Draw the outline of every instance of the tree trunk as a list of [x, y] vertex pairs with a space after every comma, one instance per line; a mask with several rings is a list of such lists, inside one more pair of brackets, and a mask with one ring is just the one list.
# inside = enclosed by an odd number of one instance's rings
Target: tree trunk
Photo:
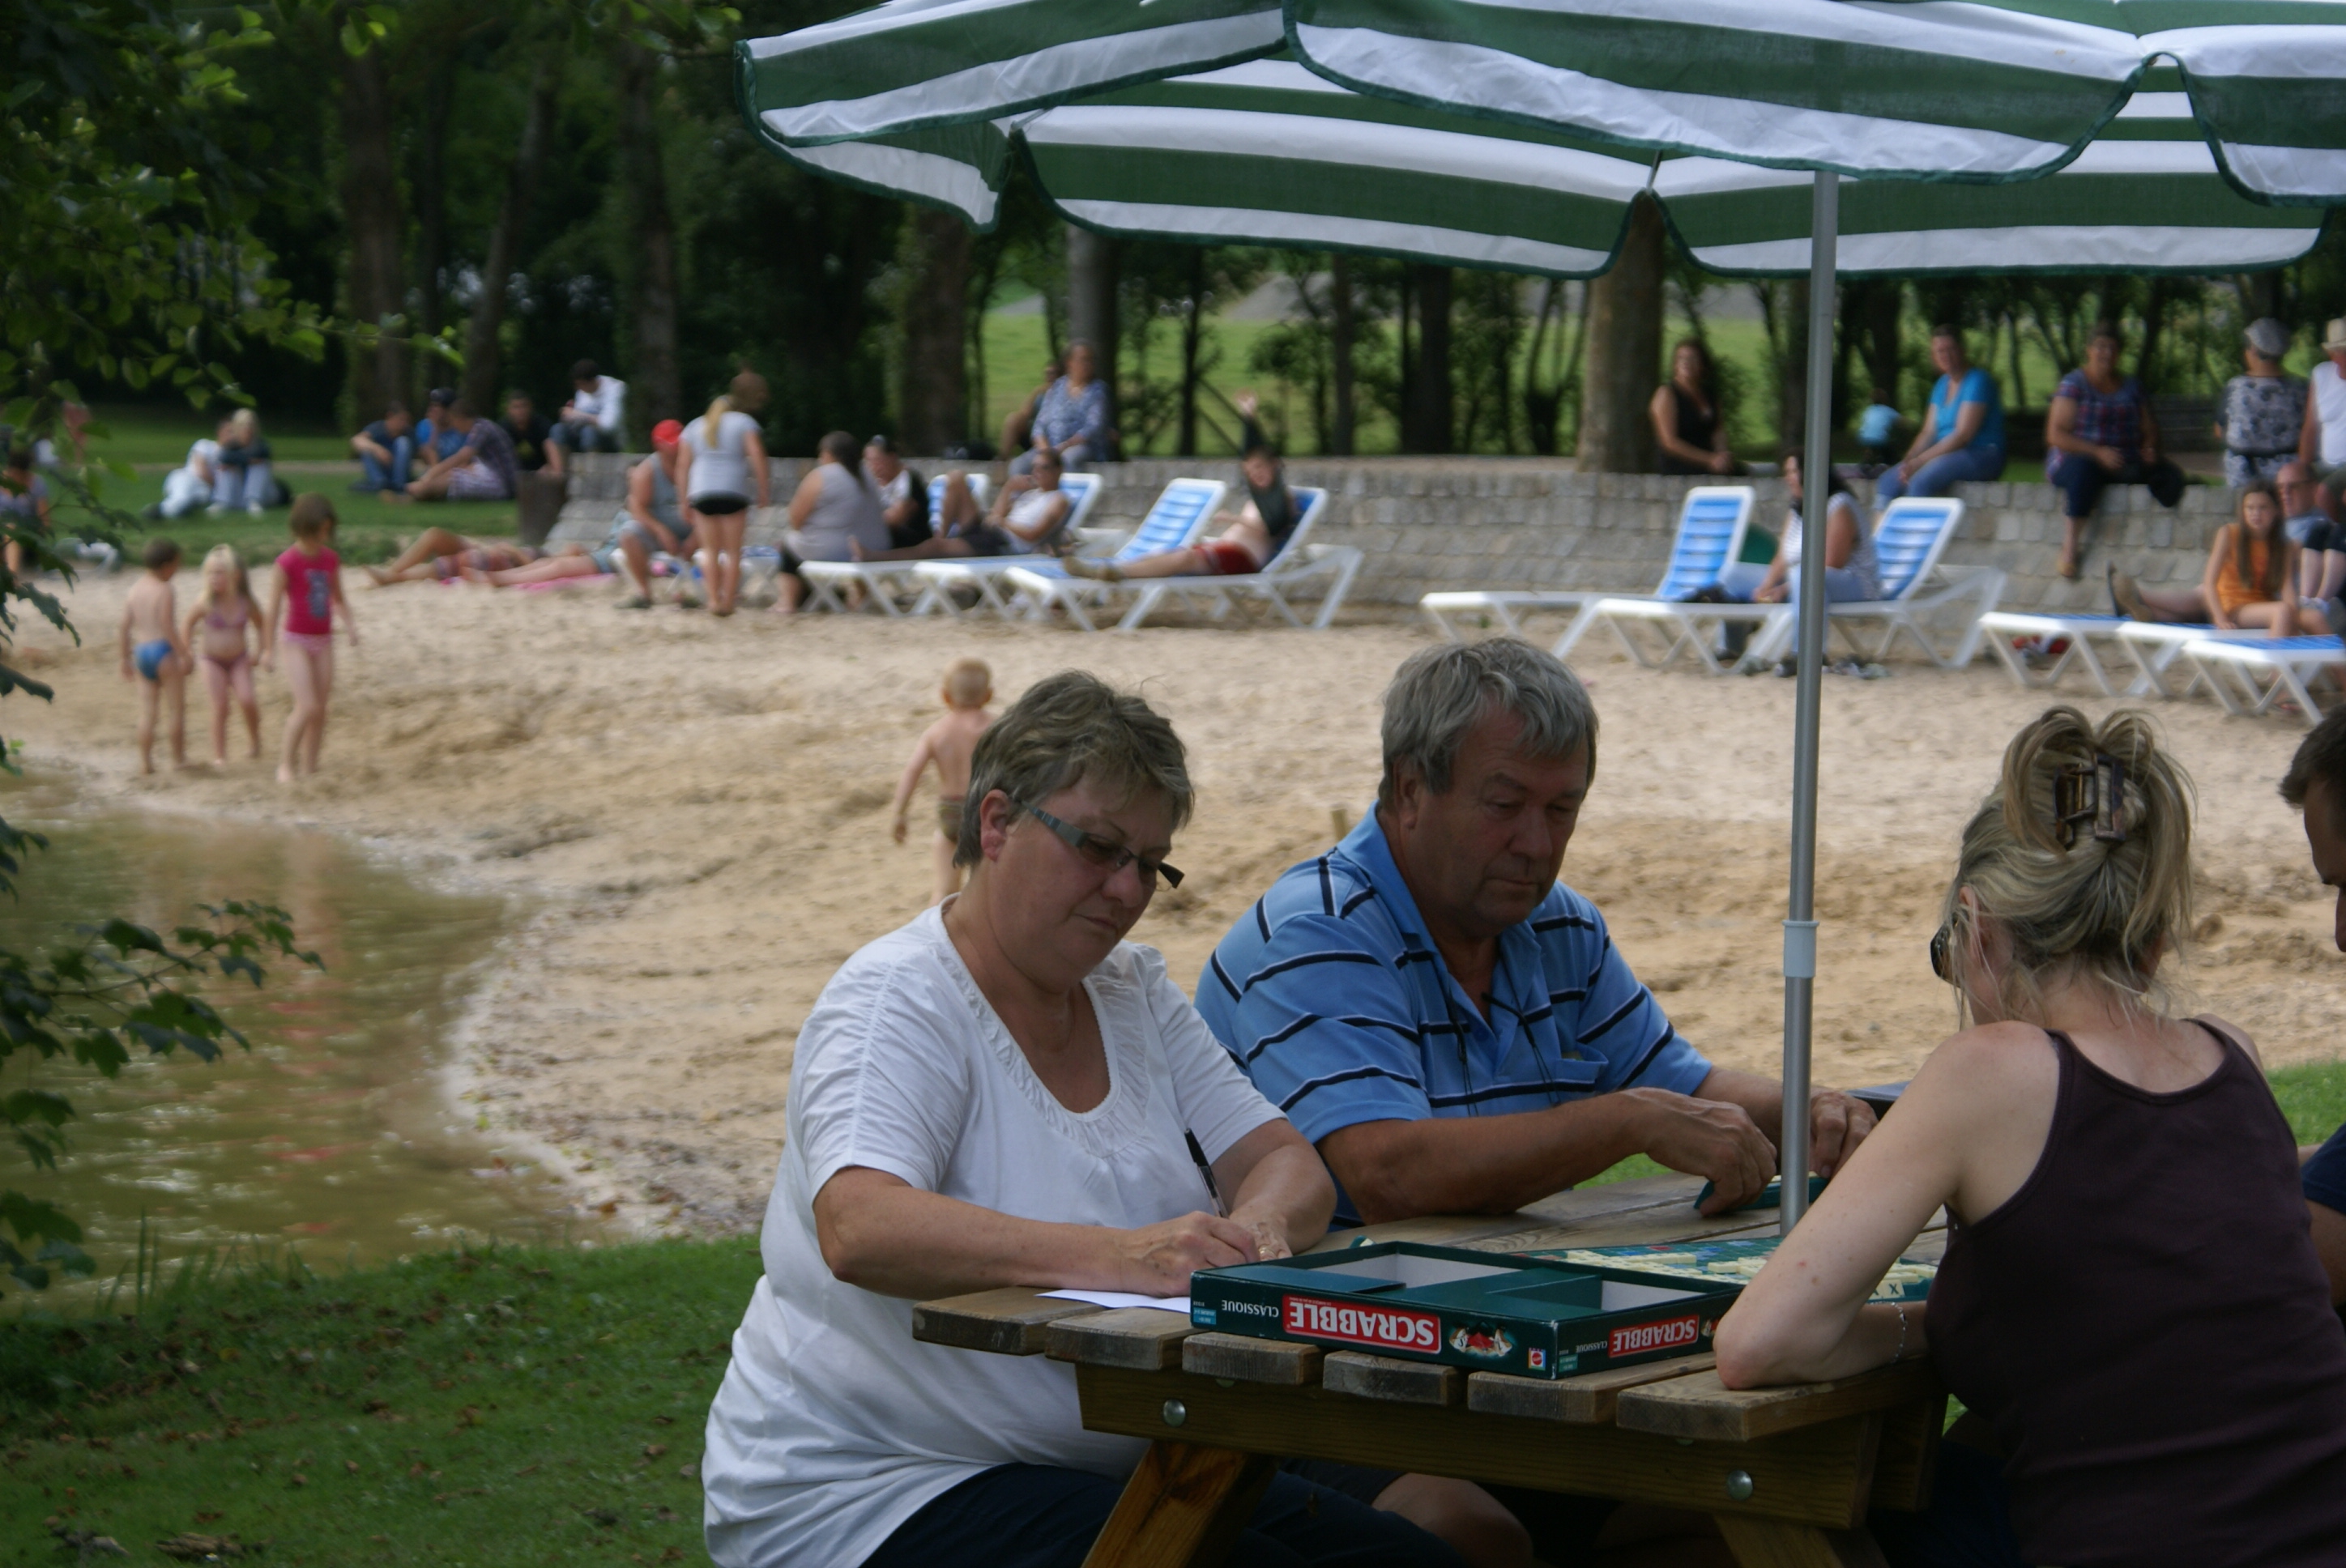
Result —
[[[416, 227], [415, 259], [421, 303], [419, 328], [423, 335], [436, 338], [448, 323], [445, 282], [447, 260], [447, 221], [445, 168], [446, 129], [452, 113], [456, 62], [453, 47], [437, 57], [426, 79], [415, 144], [413, 196]], [[424, 384], [436, 380], [443, 361], [435, 356], [416, 355], [412, 372]], [[426, 386], [412, 387], [412, 406], [421, 406]]]
[[1576, 456], [1582, 472], [1643, 473], [1655, 469], [1655, 440], [1647, 407], [1660, 375], [1666, 230], [1658, 203], [1641, 194], [1633, 207], [1619, 259], [1610, 271], [1586, 285], [1586, 369], [1583, 379]]
[[1803, 278], [1787, 281], [1782, 293], [1783, 336], [1777, 357], [1778, 382], [1777, 393], [1779, 440], [1785, 451], [1804, 450], [1808, 357], [1809, 281]]
[[1857, 338], [1870, 383], [1868, 392], [1876, 387], [1888, 392], [1893, 407], [1901, 392], [1901, 342], [1903, 285], [1898, 280], [1876, 280], [1867, 285], [1862, 299], [1858, 331], [1851, 335]]
[[683, 402], [678, 350], [678, 283], [673, 219], [667, 196], [662, 152], [655, 111], [658, 59], [651, 52], [632, 42], [617, 45], [621, 86], [619, 137], [621, 178], [626, 188], [630, 226], [623, 242], [635, 256], [633, 294], [628, 317], [632, 326], [632, 359], [627, 377], [635, 392], [627, 402], [632, 433], [664, 419], [682, 416]]
[[508, 280], [516, 264], [522, 237], [550, 143], [562, 71], [562, 52], [557, 46], [540, 46], [534, 67], [523, 128], [504, 197], [490, 234], [478, 297], [467, 325], [463, 392], [476, 412], [486, 415], [495, 404], [500, 374], [500, 334], [507, 300]]
[[2160, 359], [2165, 321], [2172, 293], [2172, 280], [2163, 275], [2150, 279], [2144, 312], [2144, 333], [2136, 361], [2136, 374], [2145, 393], [2157, 392], [2160, 381]]
[[402, 265], [403, 222], [393, 151], [393, 107], [382, 50], [378, 45], [355, 56], [337, 49], [342, 79], [342, 120], [344, 143], [343, 213], [350, 250], [347, 277], [350, 312], [356, 322], [380, 329], [382, 337], [371, 348], [353, 345], [350, 384], [358, 420], [378, 418], [389, 402], [404, 397], [404, 282]]
[[954, 215], [935, 209], [913, 207], [903, 229], [899, 252], [908, 275], [900, 320], [899, 439], [913, 453], [935, 455], [970, 435], [965, 337], [971, 267], [969, 229]]
[[1451, 361], [1451, 323], [1454, 275], [1449, 268], [1420, 265], [1413, 269], [1419, 325], [1417, 348], [1403, 392], [1404, 451], [1436, 453], [1450, 452], [1454, 443], [1454, 391]]
[[1183, 318], [1177, 455], [1191, 456], [1197, 455], [1198, 366], [1205, 286], [1205, 249], [1200, 246], [1191, 248], [1189, 290]]
[[[1066, 258], [1068, 290], [1067, 331], [1070, 347], [1076, 341], [1087, 341], [1094, 351], [1096, 375], [1107, 389], [1111, 426], [1117, 420], [1117, 260], [1113, 239], [1070, 223], [1066, 229]], [[1108, 454], [1094, 453], [1096, 462]]]
[[1356, 403], [1354, 373], [1355, 324], [1355, 301], [1349, 257], [1338, 252], [1331, 260], [1331, 308], [1332, 406], [1328, 450], [1334, 455], [1352, 456], [1355, 451]]

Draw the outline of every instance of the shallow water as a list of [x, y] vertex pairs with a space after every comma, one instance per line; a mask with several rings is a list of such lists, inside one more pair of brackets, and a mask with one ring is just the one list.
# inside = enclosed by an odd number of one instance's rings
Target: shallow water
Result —
[[81, 1223], [101, 1281], [132, 1262], [143, 1217], [167, 1257], [217, 1245], [291, 1246], [311, 1263], [376, 1260], [448, 1243], [462, 1235], [543, 1240], [586, 1228], [554, 1217], [563, 1201], [551, 1181], [494, 1157], [441, 1088], [446, 1038], [484, 961], [511, 917], [504, 899], [434, 892], [325, 832], [82, 808], [64, 783], [29, 779], [0, 785], [0, 815], [49, 837], [49, 850], [30, 857], [15, 903], [0, 898], [0, 947], [45, 952], [71, 940], [70, 927], [117, 913], [160, 932], [200, 920], [197, 904], [247, 898], [287, 909], [300, 946], [318, 952], [325, 971], [270, 962], [265, 987], [212, 981], [205, 993], [251, 1042], [249, 1052], [230, 1044], [218, 1061], [139, 1055], [111, 1082], [64, 1059], [41, 1066], [20, 1052], [0, 1087], [36, 1084], [66, 1095], [78, 1112], [57, 1171], [42, 1173], [12, 1150], [0, 1182], [58, 1202]]

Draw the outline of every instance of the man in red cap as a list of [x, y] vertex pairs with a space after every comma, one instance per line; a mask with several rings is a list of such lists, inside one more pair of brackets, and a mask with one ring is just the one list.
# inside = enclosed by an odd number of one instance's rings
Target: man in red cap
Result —
[[604, 550], [617, 549], [636, 588], [634, 596], [621, 603], [624, 608], [649, 608], [651, 602], [651, 557], [655, 552], [666, 553], [680, 562], [688, 558], [693, 546], [691, 526], [683, 517], [677, 486], [682, 423], [670, 418], [660, 422], [652, 429], [653, 454], [633, 466], [629, 473], [625, 510], [617, 517]]

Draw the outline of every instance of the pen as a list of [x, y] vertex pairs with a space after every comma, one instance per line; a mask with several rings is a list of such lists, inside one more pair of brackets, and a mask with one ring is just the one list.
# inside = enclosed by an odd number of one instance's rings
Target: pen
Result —
[[1199, 1171], [1218, 1217], [1227, 1217], [1228, 1214], [1209, 1161], [1194, 1132], [1185, 1127], [1184, 1135], [1188, 1151]]

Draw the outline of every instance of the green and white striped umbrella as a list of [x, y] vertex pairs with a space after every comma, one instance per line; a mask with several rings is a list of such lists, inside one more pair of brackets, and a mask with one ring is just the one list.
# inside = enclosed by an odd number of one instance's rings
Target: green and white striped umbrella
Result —
[[[1935, 273], [2151, 272], [2205, 273], [2274, 267], [2306, 254], [2320, 239], [2324, 214], [2317, 209], [2268, 206], [2244, 198], [2223, 178], [2182, 93], [2154, 78], [2076, 159], [2046, 178], [1994, 186], [1874, 179], [1847, 181], [1840, 190], [1838, 272], [1842, 277], [1912, 277]], [[1674, 234], [1706, 270], [1739, 277], [1806, 274], [1810, 263], [1810, 175], [1708, 158], [1665, 158], [1654, 180]]]
[[2314, 0], [1289, 0], [1290, 42], [1311, 67], [1361, 90], [1515, 121], [1579, 129], [1622, 143], [1843, 175], [1997, 182], [2045, 174], [2081, 154], [2161, 55], [2179, 65], [2189, 99], [2225, 177], [2262, 200], [2318, 204], [2346, 200], [2346, 3]]
[[[1630, 198], [1650, 180], [1680, 243], [1707, 270], [1737, 276], [1792, 276], [1809, 270], [1810, 177], [1707, 157], [1647, 159], [1563, 133], [1459, 116], [1352, 93], [1277, 57], [1090, 96], [1059, 107], [1005, 119], [809, 147], [785, 145], [756, 112], [750, 123], [786, 158], [875, 191], [945, 207], [988, 229], [1020, 142], [1049, 199], [1070, 219], [1117, 236], [1339, 249], [1556, 276], [1587, 277], [1609, 267], [1624, 230]], [[2049, 178], [2002, 187], [1934, 185], [1884, 179], [1851, 182], [1842, 193], [1841, 273], [1850, 276], [1997, 271], [2212, 270], [2274, 265], [2304, 254], [2320, 237], [2320, 213], [2254, 204], [2224, 183], [2179, 92], [2141, 92], [2079, 158]]]
[[1050, 200], [1072, 220], [1119, 236], [1353, 249], [1428, 261], [1571, 277], [1593, 276], [1610, 265], [1649, 164], [1556, 132], [1452, 117], [1345, 91], [1286, 59], [1267, 59], [1092, 96], [1063, 107], [975, 127], [942, 127], [805, 148], [769, 142], [792, 160], [881, 192], [949, 207], [980, 228], [991, 227], [1016, 139]]

